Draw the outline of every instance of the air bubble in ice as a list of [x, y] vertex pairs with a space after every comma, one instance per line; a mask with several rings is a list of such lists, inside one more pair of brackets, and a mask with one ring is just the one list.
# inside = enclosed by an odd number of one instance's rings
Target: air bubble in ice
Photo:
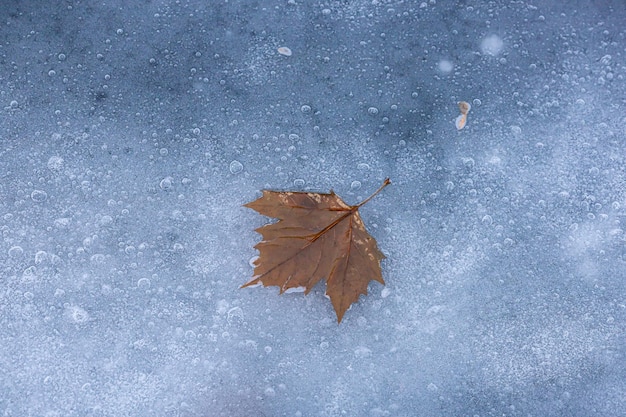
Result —
[[171, 177], [165, 177], [159, 184], [159, 185], [162, 190], [166, 190], [166, 191], [171, 189], [173, 185], [173, 178]]
[[23, 271], [22, 276], [23, 281], [27, 282], [31, 282], [32, 281], [36, 278], [37, 274], [37, 268], [34, 266], [30, 266]]
[[239, 307], [234, 307], [227, 311], [227, 320], [229, 324], [231, 324], [243, 321], [244, 317], [244, 315], [243, 310]]
[[18, 246], [11, 246], [13, 247], [9, 248], [8, 253], [9, 257], [14, 258], [20, 257], [23, 253], [23, 251], [22, 247]]
[[370, 356], [372, 352], [371, 349], [368, 348], [363, 346], [358, 346], [354, 351], [355, 356], [358, 358], [364, 358]]
[[31, 194], [31, 199], [35, 202], [39, 203], [44, 202], [47, 198], [47, 194], [45, 191], [41, 190], [34, 190]]
[[481, 51], [485, 54], [495, 56], [501, 52], [503, 48], [503, 43], [502, 39], [498, 36], [494, 34], [486, 37], [482, 40], [480, 45]]
[[52, 171], [57, 172], [61, 171], [63, 167], [64, 163], [64, 159], [61, 157], [57, 156], [54, 156], [50, 157], [47, 163], [47, 168]]
[[38, 265], [48, 260], [48, 256], [47, 252], [43, 251], [38, 251], [35, 255], [35, 264]]
[[444, 59], [439, 61], [438, 66], [439, 71], [440, 71], [445, 74], [449, 73], [453, 70], [454, 66], [452, 62], [448, 60]]
[[243, 165], [238, 161], [236, 160], [234, 160], [230, 163], [229, 168], [229, 169], [232, 174], [236, 174], [240, 173], [243, 169]]
[[146, 278], [142, 278], [137, 281], [137, 287], [139, 288], [146, 289], [150, 287], [151, 283], [150, 279]]
[[70, 307], [69, 307], [67, 312], [70, 319], [72, 321], [76, 323], [84, 323], [88, 321], [89, 320], [89, 316], [88, 312], [84, 309], [78, 306], [72, 306]]

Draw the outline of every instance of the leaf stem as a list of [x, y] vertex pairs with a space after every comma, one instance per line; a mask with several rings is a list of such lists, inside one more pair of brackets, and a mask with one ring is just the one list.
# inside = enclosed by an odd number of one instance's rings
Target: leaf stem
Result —
[[357, 209], [368, 202], [379, 193], [388, 185], [392, 183], [391, 182], [389, 178], [386, 178], [381, 186], [370, 196], [364, 200], [360, 203], [353, 207]]

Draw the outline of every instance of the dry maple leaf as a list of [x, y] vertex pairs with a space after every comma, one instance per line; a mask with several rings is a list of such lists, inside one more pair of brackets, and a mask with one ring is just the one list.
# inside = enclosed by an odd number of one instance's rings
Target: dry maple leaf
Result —
[[322, 193], [263, 191], [263, 197], [244, 205], [266, 216], [278, 218], [278, 222], [255, 229], [262, 235], [263, 240], [255, 246], [261, 254], [255, 261], [254, 278], [241, 288], [261, 284], [265, 286], [278, 286], [281, 293], [303, 289], [306, 295], [324, 277], [327, 285], [326, 294], [331, 300], [339, 322], [352, 303], [356, 302], [361, 294], [367, 294], [368, 283], [373, 279], [384, 285], [381, 271], [380, 262], [385, 256], [379, 251], [375, 239], [368, 234], [358, 212], [359, 208], [391, 183], [387, 178], [381, 187], [371, 196], [359, 204], [351, 206], [342, 201], [334, 192]]

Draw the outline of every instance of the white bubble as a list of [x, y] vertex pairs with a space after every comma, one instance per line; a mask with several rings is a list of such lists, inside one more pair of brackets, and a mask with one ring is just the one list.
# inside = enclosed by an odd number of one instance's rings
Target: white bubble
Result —
[[66, 59], [66, 55], [62, 53], [60, 53], [57, 57], [59, 61], [64, 61]]
[[23, 251], [22, 247], [18, 246], [11, 246], [13, 247], [9, 248], [8, 253], [9, 257], [14, 258], [20, 257], [23, 253]]
[[47, 163], [47, 168], [52, 171], [58, 172], [62, 170], [64, 163], [64, 159], [61, 157], [57, 156], [53, 156], [51, 157], [50, 157]]
[[108, 226], [112, 224], [113, 224], [113, 218], [109, 215], [103, 215], [99, 220], [98, 222], [100, 226]]
[[239, 307], [234, 307], [230, 309], [229, 309], [227, 313], [227, 320], [230, 324], [234, 324], [232, 323], [243, 321], [244, 317], [244, 315], [243, 310]]
[[454, 65], [451, 61], [444, 59], [439, 61], [438, 65], [438, 69], [443, 73], [449, 73], [453, 70], [454, 66]]
[[173, 178], [171, 177], [167, 177], [160, 181], [159, 186], [162, 190], [170, 190], [173, 186]]
[[230, 163], [229, 168], [230, 172], [233, 174], [237, 174], [243, 171], [243, 166], [239, 161], [235, 160], [234, 160]]
[[100, 253], [96, 253], [98, 254], [95, 254], [90, 257], [90, 261], [95, 265], [103, 265], [106, 259], [105, 255]]
[[300, 109], [302, 113], [310, 113], [312, 110], [312, 108], [308, 105], [302, 105]]
[[30, 266], [23, 271], [22, 276], [22, 280], [25, 282], [31, 282], [36, 279], [37, 275], [37, 268], [34, 266]]
[[358, 181], [353, 181], [351, 184], [351, 189], [353, 190], [357, 190], [361, 188], [361, 183]]
[[146, 278], [142, 278], [137, 281], [137, 287], [146, 289], [150, 287], [151, 283], [150, 279]]
[[493, 34], [484, 38], [481, 42], [480, 47], [483, 54], [491, 55], [494, 56], [499, 55], [503, 48], [503, 41], [498, 35]]
[[48, 260], [48, 256], [47, 252], [43, 251], [38, 251], [35, 255], [35, 264], [40, 264]]
[[378, 114], [379, 110], [375, 107], [369, 107], [367, 111], [368, 111], [369, 114], [374, 115]]
[[305, 184], [305, 180], [303, 179], [295, 179], [294, 182], [294, 186], [297, 187], [303, 187]]
[[88, 312], [84, 309], [78, 306], [71, 306], [67, 308], [67, 313], [70, 320], [76, 323], [84, 323], [88, 321], [89, 320], [89, 316]]
[[355, 356], [358, 358], [364, 358], [370, 356], [372, 352], [371, 349], [368, 348], [364, 346], [358, 346], [354, 351]]
[[44, 202], [47, 198], [47, 194], [45, 191], [41, 190], [34, 190], [31, 194], [31, 199], [35, 202], [39, 203]]

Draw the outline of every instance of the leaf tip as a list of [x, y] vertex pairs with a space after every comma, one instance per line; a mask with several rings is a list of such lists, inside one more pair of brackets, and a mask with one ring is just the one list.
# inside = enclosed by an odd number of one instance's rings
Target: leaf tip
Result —
[[260, 286], [261, 284], [260, 280], [257, 278], [256, 278], [240, 286], [239, 289], [243, 289], [243, 288]]

